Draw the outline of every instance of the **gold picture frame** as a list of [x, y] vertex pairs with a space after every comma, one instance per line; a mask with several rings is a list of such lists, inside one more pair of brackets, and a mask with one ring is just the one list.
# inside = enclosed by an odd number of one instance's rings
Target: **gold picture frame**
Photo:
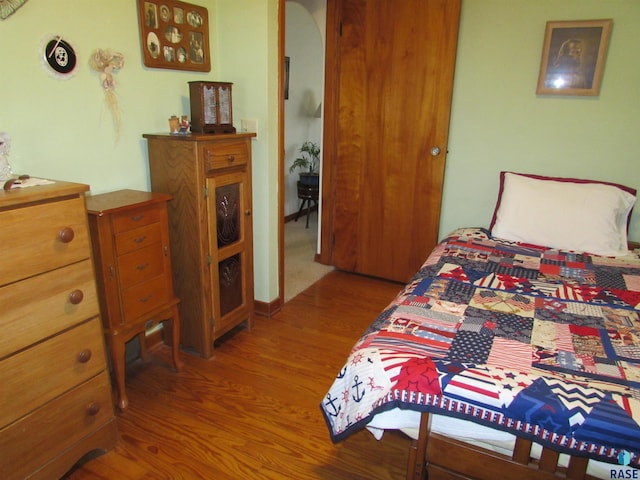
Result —
[[138, 0], [138, 10], [141, 45], [144, 63], [146, 67], [209, 72], [211, 69], [210, 58], [208, 13], [207, 8], [175, 0]]
[[546, 28], [536, 94], [551, 95], [570, 95], [595, 96], [599, 95], [609, 41], [613, 23], [612, 19], [602, 19], [600, 20], [570, 21], [550, 21], [546, 23]]

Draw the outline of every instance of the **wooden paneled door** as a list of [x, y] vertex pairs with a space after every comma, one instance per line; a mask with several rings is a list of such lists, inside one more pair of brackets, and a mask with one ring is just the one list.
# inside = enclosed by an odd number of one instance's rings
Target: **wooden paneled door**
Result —
[[325, 151], [323, 203], [328, 215], [323, 217], [323, 235], [321, 259], [343, 270], [404, 282], [415, 273], [437, 242], [448, 133], [461, 0], [328, 0], [327, 21], [327, 70], [325, 96]]

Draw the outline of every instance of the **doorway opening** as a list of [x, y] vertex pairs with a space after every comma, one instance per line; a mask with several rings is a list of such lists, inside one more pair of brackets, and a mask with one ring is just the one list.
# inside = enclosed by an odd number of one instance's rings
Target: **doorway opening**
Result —
[[[295, 159], [305, 155], [299, 150], [306, 141], [322, 147], [322, 103], [324, 88], [325, 39], [326, 21], [326, 0], [287, 0], [282, 3], [285, 7], [284, 70], [285, 89], [283, 115], [284, 143], [283, 178], [284, 204], [283, 232], [284, 280], [284, 303], [316, 281], [333, 268], [316, 262], [321, 228], [321, 196], [315, 201], [305, 201], [304, 189], [298, 187], [299, 173], [306, 173], [300, 169], [289, 170]], [[322, 151], [320, 151], [320, 178], [322, 175]]]

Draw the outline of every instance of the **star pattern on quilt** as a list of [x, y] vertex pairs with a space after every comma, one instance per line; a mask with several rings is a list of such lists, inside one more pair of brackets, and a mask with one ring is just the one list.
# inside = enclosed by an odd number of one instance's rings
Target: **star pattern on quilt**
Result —
[[437, 395], [441, 393], [439, 381], [439, 374], [433, 362], [430, 358], [414, 358], [407, 361], [403, 366], [394, 388], [411, 392], [418, 392]]

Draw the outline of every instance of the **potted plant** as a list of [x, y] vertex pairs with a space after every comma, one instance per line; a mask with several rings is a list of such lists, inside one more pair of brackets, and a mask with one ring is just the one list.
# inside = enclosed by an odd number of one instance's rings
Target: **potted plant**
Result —
[[302, 170], [299, 174], [300, 182], [305, 185], [319, 185], [319, 176], [318, 169], [320, 161], [320, 147], [316, 143], [309, 141], [305, 141], [299, 150], [300, 156], [294, 160], [289, 170], [290, 174], [294, 172], [296, 168], [300, 168]]

